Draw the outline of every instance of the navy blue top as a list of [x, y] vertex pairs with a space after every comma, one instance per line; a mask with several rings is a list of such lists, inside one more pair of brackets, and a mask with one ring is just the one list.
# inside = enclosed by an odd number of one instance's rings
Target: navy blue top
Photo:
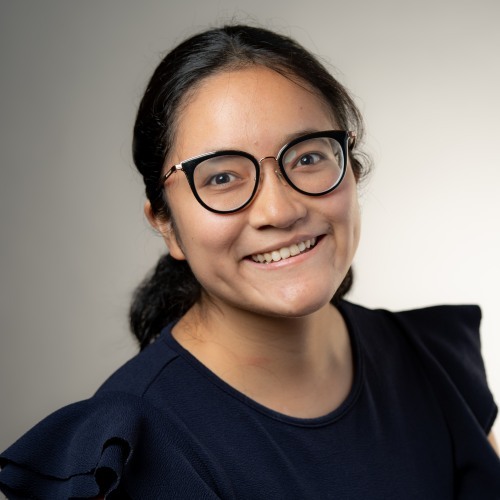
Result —
[[107, 498], [161, 499], [366, 499], [487, 500], [500, 498], [500, 461], [486, 439], [498, 411], [486, 382], [478, 332], [481, 311], [476, 306], [444, 306], [397, 313], [367, 309], [343, 301], [339, 308], [348, 325], [353, 353], [355, 376], [348, 398], [334, 411], [319, 418], [303, 419], [286, 416], [266, 408], [238, 392], [208, 370], [174, 340], [168, 326], [155, 342], [113, 374], [91, 399], [70, 405], [47, 417], [1, 455], [0, 489], [10, 498], [87, 498], [107, 493]]

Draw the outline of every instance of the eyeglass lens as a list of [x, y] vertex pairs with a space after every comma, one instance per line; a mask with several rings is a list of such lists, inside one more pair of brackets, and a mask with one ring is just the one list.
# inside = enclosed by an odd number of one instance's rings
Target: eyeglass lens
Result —
[[[257, 174], [258, 168], [250, 158], [233, 154], [222, 153], [198, 164], [195, 168], [193, 178], [196, 191], [200, 199], [209, 207], [217, 211], [226, 212], [233, 211], [245, 205], [253, 195], [258, 181]], [[316, 195], [328, 192], [341, 180], [345, 166], [345, 162], [342, 145], [334, 139], [329, 137], [317, 137], [304, 140], [291, 145], [281, 152], [278, 160], [288, 182], [293, 187], [307, 194]]]

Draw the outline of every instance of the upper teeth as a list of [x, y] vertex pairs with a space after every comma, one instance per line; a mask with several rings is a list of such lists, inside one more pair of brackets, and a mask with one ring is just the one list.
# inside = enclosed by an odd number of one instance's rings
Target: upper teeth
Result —
[[316, 239], [315, 237], [296, 244], [293, 244], [287, 247], [282, 247], [282, 248], [261, 254], [255, 254], [250, 257], [256, 262], [263, 263], [267, 263], [276, 262], [299, 254], [312, 247], [316, 244]]

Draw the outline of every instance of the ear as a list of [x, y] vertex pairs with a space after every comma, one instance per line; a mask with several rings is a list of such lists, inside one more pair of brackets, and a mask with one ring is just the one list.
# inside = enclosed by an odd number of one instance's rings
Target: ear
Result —
[[144, 212], [147, 219], [150, 224], [155, 230], [161, 234], [168, 248], [170, 255], [177, 260], [186, 260], [185, 256], [180, 243], [173, 226], [171, 219], [164, 221], [158, 218], [154, 213], [149, 200], [146, 200], [144, 207]]

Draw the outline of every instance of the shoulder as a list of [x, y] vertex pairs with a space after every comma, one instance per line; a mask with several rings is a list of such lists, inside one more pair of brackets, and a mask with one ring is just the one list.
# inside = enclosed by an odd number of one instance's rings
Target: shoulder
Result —
[[471, 412], [485, 432], [489, 432], [496, 416], [497, 409], [487, 383], [486, 371], [482, 357], [480, 335], [481, 309], [475, 305], [443, 305], [396, 312], [380, 309], [370, 309], [343, 301], [341, 308], [346, 318], [358, 332], [362, 342], [366, 342], [367, 348], [377, 349], [383, 352], [388, 349], [405, 349], [419, 362], [425, 375], [436, 390], [438, 398], [450, 405], [459, 405]]
[[437, 356], [445, 358], [458, 356], [462, 358], [464, 354], [475, 359], [482, 365], [480, 350], [481, 346], [479, 329], [481, 320], [481, 309], [475, 305], [442, 305], [395, 312], [383, 309], [370, 309], [344, 301], [341, 305], [341, 309], [351, 327], [356, 328], [364, 338], [371, 335], [392, 336], [398, 336], [416, 343], [430, 351]]
[[[178, 356], [161, 338], [145, 349], [120, 368], [106, 381], [92, 398], [71, 404], [54, 412], [36, 425], [0, 455], [0, 490], [13, 497], [54, 498], [91, 498], [112, 493], [119, 498], [127, 498], [123, 492], [144, 492], [147, 498], [156, 498], [161, 484], [161, 492], [176, 499], [189, 489], [193, 498], [211, 498], [213, 475], [209, 476], [197, 464], [207, 463], [206, 452], [194, 443], [191, 435], [177, 411], [172, 410], [170, 402], [175, 395], [164, 394], [164, 400], [159, 405], [158, 398], [150, 397], [148, 392], [162, 376], [171, 379], [176, 378], [175, 362]], [[180, 482], [180, 478], [189, 478], [189, 488]]]
[[122, 392], [138, 396], [143, 397], [150, 387], [157, 379], [161, 374], [169, 370], [175, 370], [175, 363], [179, 356], [168, 344], [165, 339], [170, 333], [170, 327], [167, 327], [158, 338], [117, 370], [102, 384], [97, 393], [98, 394], [106, 392]]
[[404, 311], [391, 311], [384, 309], [371, 309], [342, 300], [340, 307], [350, 319], [365, 326], [369, 324], [376, 326], [383, 325], [387, 328], [408, 328], [414, 331], [419, 331], [423, 336], [427, 332], [438, 331], [442, 334], [461, 335], [466, 332], [473, 337], [479, 338], [478, 332], [481, 319], [481, 309], [476, 305], [439, 305]]
[[104, 491], [109, 492], [113, 489], [113, 484], [108, 484], [105, 490], [99, 485], [98, 476], [106, 483], [119, 481], [123, 467], [129, 458], [137, 440], [147, 438], [147, 430], [158, 417], [155, 411], [137, 397], [120, 393], [109, 392], [84, 401], [74, 403], [58, 410], [41, 421], [0, 455], [0, 488], [5, 488], [5, 492], [17, 494], [25, 489], [27, 493], [56, 498], [71, 498], [74, 491], [83, 497], [94, 497]]
[[357, 332], [361, 341], [374, 348], [386, 349], [406, 347], [411, 346], [432, 356], [448, 367], [457, 362], [471, 364], [484, 373], [484, 366], [482, 361], [480, 335], [481, 309], [475, 305], [442, 305], [395, 312], [384, 309], [371, 309], [355, 304], [344, 301], [340, 305], [340, 309], [344, 316], [349, 328]]
[[190, 498], [215, 498], [213, 492], [221, 482], [217, 476], [217, 471], [207, 471], [203, 464], [211, 463], [206, 451], [193, 440], [193, 435], [176, 412], [170, 412], [168, 404], [159, 409], [146, 398], [120, 391], [104, 390], [89, 399], [72, 404], [58, 410], [40, 422], [0, 455], [0, 489], [10, 498], [94, 498], [100, 495], [112, 498], [156, 498], [161, 497], [182, 498], [185, 491]]

